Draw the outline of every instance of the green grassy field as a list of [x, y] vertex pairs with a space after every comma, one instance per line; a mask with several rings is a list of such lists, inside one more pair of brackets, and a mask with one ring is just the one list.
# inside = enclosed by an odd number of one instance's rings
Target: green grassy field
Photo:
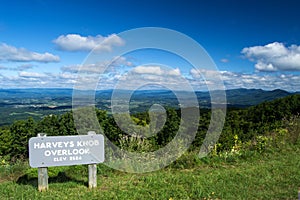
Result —
[[[245, 158], [237, 158], [233, 160], [225, 162], [219, 158], [205, 158], [201, 160], [194, 154], [187, 154], [176, 163], [164, 169], [154, 172], [142, 174], [133, 174], [116, 171], [108, 168], [103, 165], [98, 165], [98, 187], [94, 189], [87, 188], [87, 166], [81, 166], [59, 167], [49, 168], [49, 190], [46, 192], [38, 192], [37, 187], [37, 174], [36, 169], [30, 169], [27, 165], [19, 164], [14, 166], [2, 165], [1, 168], [0, 199], [84, 199], [174, 199], [282, 199], [297, 199], [298, 195], [298, 188], [300, 185], [300, 150], [299, 145], [287, 145], [283, 148], [270, 151], [260, 154], [256, 153], [250, 154]], [[194, 159], [193, 164], [185, 164], [188, 159]]]

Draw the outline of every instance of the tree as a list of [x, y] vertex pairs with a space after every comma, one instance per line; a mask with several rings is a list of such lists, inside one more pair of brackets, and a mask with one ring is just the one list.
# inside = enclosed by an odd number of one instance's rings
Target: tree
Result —
[[10, 129], [12, 139], [12, 143], [10, 151], [10, 153], [13, 157], [18, 158], [28, 158], [28, 142], [31, 137], [35, 137], [37, 133], [36, 130], [36, 124], [32, 117], [29, 117], [28, 120], [24, 121], [22, 120], [14, 122], [11, 126]]
[[47, 135], [56, 136], [60, 135], [60, 125], [59, 120], [57, 115], [49, 115], [45, 117], [39, 122], [38, 121], [37, 128], [37, 132], [40, 133], [46, 133]]
[[4, 157], [6, 156], [10, 158], [11, 156], [10, 152], [11, 153], [13, 141], [11, 133], [9, 129], [4, 129], [0, 130], [0, 156], [4, 156]]
[[62, 135], [76, 135], [77, 133], [74, 123], [74, 121], [73, 117], [72, 112], [68, 112], [59, 117], [59, 134]]

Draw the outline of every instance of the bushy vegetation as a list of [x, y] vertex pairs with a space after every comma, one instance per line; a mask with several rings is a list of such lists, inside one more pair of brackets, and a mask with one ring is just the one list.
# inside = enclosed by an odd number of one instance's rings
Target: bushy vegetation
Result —
[[[231, 109], [227, 111], [226, 119], [223, 130], [218, 142], [213, 148], [212, 154], [220, 154], [225, 156], [224, 152], [241, 152], [242, 149], [256, 150], [260, 152], [264, 150], [268, 145], [273, 145], [278, 146], [284, 136], [289, 134], [290, 142], [297, 143], [299, 136], [299, 123], [300, 101], [300, 95], [293, 95], [270, 102], [266, 102], [246, 109]], [[31, 137], [35, 137], [39, 133], [47, 133], [48, 136], [69, 135], [74, 135], [78, 134], [75, 127], [72, 112], [68, 112], [59, 116], [55, 115], [50, 115], [45, 117], [39, 121], [35, 121], [31, 118], [21, 121], [15, 121], [11, 126], [1, 127], [0, 132], [0, 157], [6, 161], [14, 161], [28, 158], [28, 141]], [[135, 133], [130, 136], [122, 131], [118, 126], [112, 116], [101, 110], [96, 109], [96, 115], [105, 135], [114, 143], [125, 150], [136, 151], [152, 151], [164, 146], [172, 140], [178, 130], [180, 122], [180, 110], [170, 108], [166, 109], [167, 117], [165, 124], [161, 130], [155, 135], [145, 139], [138, 134], [142, 130], [132, 129]], [[199, 126], [195, 140], [189, 150], [192, 151], [199, 149], [207, 132], [211, 113], [209, 109], [201, 109], [200, 113]], [[142, 127], [149, 126], [150, 118], [147, 112], [131, 115], [134, 122]], [[82, 124], [87, 123], [91, 119], [85, 119]]]

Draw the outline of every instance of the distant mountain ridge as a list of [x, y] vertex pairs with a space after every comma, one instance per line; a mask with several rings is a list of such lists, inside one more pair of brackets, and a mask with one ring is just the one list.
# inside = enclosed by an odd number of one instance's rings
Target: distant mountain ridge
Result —
[[[259, 89], [252, 89], [241, 88], [237, 89], [230, 89], [225, 91], [228, 106], [235, 107], [246, 107], [259, 104], [266, 101], [270, 101], [275, 99], [285, 97], [293, 94], [300, 93], [300, 92], [291, 93], [281, 89], [277, 89], [270, 91]], [[27, 88], [25, 89], [0, 89], [0, 99], [18, 98], [22, 99], [31, 98], [61, 98], [72, 99], [73, 89], [69, 88]], [[177, 99], [173, 91], [167, 90], [136, 90], [138, 91], [121, 90], [115, 91], [111, 89], [106, 90], [97, 90], [95, 93], [97, 98], [102, 98], [106, 100], [111, 98], [113, 92], [120, 92], [127, 95], [132, 93], [134, 97], [139, 100], [148, 99], [159, 99], [172, 100]], [[201, 107], [201, 104], [208, 106], [210, 102], [210, 93], [207, 91], [195, 91], [195, 92]], [[189, 92], [181, 91], [177, 91], [175, 92], [181, 95], [188, 95]], [[219, 92], [217, 91], [211, 91], [214, 92]]]
[[[252, 89], [240, 88], [238, 89], [230, 89], [225, 91], [228, 106], [233, 107], [246, 107], [259, 104], [266, 101], [270, 101], [279, 98], [285, 97], [300, 92], [293, 93], [278, 89], [270, 91], [259, 89]], [[44, 98], [61, 98], [72, 99], [73, 89], [69, 88], [29, 88], [27, 89], [0, 89], [0, 99], [6, 99], [13, 98], [18, 99], [37, 98], [35, 99]], [[120, 93], [127, 95], [132, 93], [134, 98], [140, 100], [140, 101], [145, 100], [153, 99], [153, 101], [157, 98], [163, 99], [167, 101], [172, 101], [177, 99], [173, 91], [167, 90], [139, 90], [135, 91], [123, 90], [119, 90], [115, 91], [111, 89], [106, 90], [97, 90], [95, 93], [97, 98], [107, 100], [111, 98], [113, 92]], [[206, 91], [197, 91], [195, 92], [201, 107], [201, 105], [207, 107], [210, 103], [210, 93]], [[177, 94], [184, 95], [185, 91], [176, 91]], [[219, 92], [217, 91], [211, 91], [214, 92]]]
[[40, 98], [38, 97], [61, 96], [72, 96], [73, 89], [67, 88], [24, 88], [18, 88], [16, 89], [0, 89], [0, 99], [7, 98], [24, 98], [30, 97], [34, 98], [35, 97]]
[[230, 106], [238, 106], [236, 107], [243, 106], [241, 107], [256, 105], [266, 101], [271, 101], [275, 99], [282, 98], [296, 93], [291, 93], [284, 90], [278, 89], [273, 90], [271, 91], [267, 91], [260, 89], [234, 89], [232, 90], [227, 90], [226, 92], [227, 100], [227, 104]]

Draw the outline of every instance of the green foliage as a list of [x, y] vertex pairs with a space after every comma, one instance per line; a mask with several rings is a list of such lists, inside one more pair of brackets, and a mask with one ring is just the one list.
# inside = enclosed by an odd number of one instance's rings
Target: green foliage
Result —
[[9, 153], [12, 158], [19, 158], [23, 159], [28, 157], [28, 142], [31, 137], [35, 137], [36, 135], [36, 125], [35, 121], [31, 118], [27, 119], [29, 120], [23, 121], [17, 121], [11, 125], [10, 129], [12, 142], [11, 140], [11, 146], [10, 151]]
[[26, 170], [29, 168], [28, 164], [20, 160], [17, 161], [13, 164], [11, 164], [2, 158], [1, 157], [0, 172], [0, 182], [7, 181], [17, 181], [18, 179], [19, 178], [25, 174], [26, 174]]
[[126, 135], [119, 139], [119, 143], [121, 150], [136, 152], [148, 152], [154, 149], [155, 144], [151, 143], [151, 140], [141, 137], [137, 135], [134, 135], [130, 136]]
[[[14, 161], [20, 158], [25, 160], [28, 156], [28, 140], [41, 132], [54, 136], [61, 135], [68, 135], [85, 134], [91, 130], [105, 134], [111, 142], [125, 150], [142, 152], [153, 151], [168, 144], [174, 137], [179, 130], [180, 124], [189, 123], [181, 120], [180, 111], [172, 108], [166, 108], [166, 120], [163, 115], [149, 116], [149, 112], [143, 112], [132, 115], [128, 118], [119, 116], [121, 120], [117, 124], [114, 117], [119, 118], [115, 116], [108, 115], [106, 111], [99, 110], [92, 107], [85, 107], [73, 112], [67, 112], [61, 115], [51, 115], [44, 117], [41, 121], [36, 121], [32, 118], [20, 121], [16, 121], [10, 126], [0, 128], [0, 157], [7, 161]], [[299, 142], [300, 125], [299, 119], [300, 101], [300, 95], [293, 95], [270, 102], [266, 102], [246, 109], [235, 109], [231, 108], [227, 112], [224, 126], [217, 145], [211, 147], [213, 150], [212, 154], [219, 155], [223, 152], [224, 156], [231, 155], [248, 150], [254, 150], [259, 152], [263, 152], [271, 147], [279, 147], [284, 143], [295, 143]], [[193, 142], [190, 151], [198, 150], [202, 143], [207, 133], [208, 127], [211, 122], [211, 113], [209, 109], [200, 109], [200, 115], [199, 122], [194, 122], [199, 124], [195, 140]], [[155, 127], [156, 123], [162, 121], [166, 123], [161, 127]], [[152, 125], [150, 120], [157, 117], [157, 121]], [[95, 117], [99, 123], [95, 124], [95, 121], [90, 117]], [[75, 128], [74, 116], [78, 117]], [[132, 122], [133, 126], [128, 126], [129, 120]], [[188, 126], [184, 132], [189, 133]], [[145, 131], [149, 131], [149, 138], [148, 135]], [[151, 135], [152, 131], [157, 134]], [[94, 112], [94, 116], [89, 114]], [[125, 125], [120, 127], [120, 123]]]
[[[59, 118], [59, 131], [60, 135], [76, 135], [77, 133], [74, 123], [74, 121], [73, 117], [72, 112], [68, 112], [64, 114]], [[50, 133], [51, 135], [51, 132]]]
[[300, 117], [299, 112], [298, 114], [290, 117], [290, 119], [284, 119], [284, 126], [287, 128], [285, 129], [289, 136], [289, 142], [295, 144], [300, 142]]
[[60, 126], [59, 117], [55, 115], [51, 115], [44, 117], [38, 124], [36, 131], [39, 133], [47, 133], [49, 135], [51, 134], [53, 136], [61, 135], [60, 128]]
[[164, 146], [172, 140], [177, 133], [179, 128], [180, 122], [180, 118], [177, 113], [176, 110], [169, 108], [166, 110], [167, 114], [167, 119], [165, 124], [161, 131], [159, 131], [155, 137], [158, 146]]
[[13, 139], [11, 133], [9, 129], [1, 129], [0, 132], [0, 155], [4, 157], [7, 157], [9, 160], [11, 149], [12, 151], [11, 147], [12, 149]]

